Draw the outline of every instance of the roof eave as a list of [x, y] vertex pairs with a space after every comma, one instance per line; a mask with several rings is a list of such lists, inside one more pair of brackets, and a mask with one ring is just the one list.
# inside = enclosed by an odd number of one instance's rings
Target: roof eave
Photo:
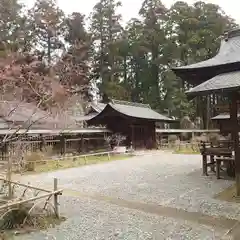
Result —
[[190, 90], [185, 92], [188, 98], [188, 99], [192, 99], [198, 96], [204, 96], [212, 94], [221, 94], [219, 95], [227, 94], [238, 91], [240, 90], [240, 86], [236, 87], [224, 88], [218, 89], [204, 90], [204, 89], [200, 91], [192, 91]]
[[154, 120], [157, 122], [164, 123], [171, 123], [178, 122], [178, 120], [172, 119], [168, 118], [170, 119], [164, 119], [162, 120], [158, 119]]

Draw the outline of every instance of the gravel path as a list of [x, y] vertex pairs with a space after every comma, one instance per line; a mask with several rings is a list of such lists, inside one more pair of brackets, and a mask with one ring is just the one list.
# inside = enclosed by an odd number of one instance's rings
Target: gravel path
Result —
[[121, 240], [136, 240], [159, 240], [166, 239], [183, 240], [187, 239], [192, 240], [202, 240], [219, 239], [226, 232], [221, 229], [213, 230], [212, 228], [205, 226], [201, 226], [184, 221], [175, 220], [175, 219], [152, 215], [119, 207], [101, 202], [83, 199], [68, 198], [64, 197], [65, 202], [68, 206], [62, 207], [63, 212], [68, 212], [67, 214], [68, 220], [59, 226], [53, 229], [49, 229], [48, 232], [37, 233], [17, 238], [23, 240], [33, 240], [54, 239], [50, 236], [55, 236], [57, 240]]
[[63, 240], [67, 239], [71, 240], [114, 239], [127, 239], [131, 240], [140, 239], [148, 240], [149, 239], [174, 239], [178, 240], [185, 239], [189, 239], [193, 240], [198, 239], [219, 239], [226, 233], [227, 229], [198, 224], [195, 222], [184, 219], [178, 219], [170, 217], [166, 217], [112, 204], [106, 201], [101, 201], [79, 196], [68, 196], [68, 191], [73, 190], [88, 195], [98, 194], [110, 197], [116, 199], [121, 199], [170, 207], [185, 210], [189, 212], [196, 212], [219, 217], [225, 217], [240, 220], [240, 205], [216, 200], [212, 197], [217, 193], [234, 183], [226, 180], [216, 180], [215, 176], [209, 177], [201, 177], [201, 157], [196, 155], [176, 155], [164, 152], [151, 152], [142, 156], [138, 156], [128, 160], [112, 162], [72, 169], [58, 171], [53, 173], [47, 173], [30, 176], [26, 176], [22, 178], [22, 182], [29, 182], [33, 185], [39, 185], [45, 187], [51, 187], [53, 182], [53, 177], [59, 178], [60, 184], [60, 188], [66, 189], [66, 196], [61, 197], [61, 210], [63, 215], [67, 216], [67, 220], [59, 226], [44, 233], [36, 233], [26, 236], [16, 237], [16, 239], [53, 239], [45, 234], [55, 235], [56, 239]]

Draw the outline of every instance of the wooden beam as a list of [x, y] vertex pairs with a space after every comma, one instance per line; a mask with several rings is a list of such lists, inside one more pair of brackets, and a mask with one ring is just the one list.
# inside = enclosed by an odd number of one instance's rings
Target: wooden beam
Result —
[[0, 206], [0, 210], [11, 207], [22, 204], [33, 201], [43, 198], [55, 195], [55, 194], [59, 194], [60, 195], [63, 191], [63, 189], [59, 189], [61, 190], [54, 191], [50, 193], [48, 193], [38, 196], [34, 197], [24, 200], [22, 200], [14, 202], [10, 202], [6, 204]]
[[24, 184], [19, 182], [11, 181], [9, 181], [4, 178], [0, 177], [0, 180], [7, 182], [9, 182], [13, 184], [14, 185], [18, 185], [24, 187], [25, 187], [36, 190], [51, 193], [49, 192], [53, 192], [52, 191], [37, 187], [32, 186], [28, 184]]

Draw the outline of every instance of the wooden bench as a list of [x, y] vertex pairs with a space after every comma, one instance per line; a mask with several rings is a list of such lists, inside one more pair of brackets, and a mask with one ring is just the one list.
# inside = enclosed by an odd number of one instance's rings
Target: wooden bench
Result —
[[[202, 158], [202, 168], [203, 174], [204, 176], [208, 176], [208, 167], [210, 167], [212, 172], [215, 172], [215, 166], [216, 164], [215, 157], [232, 157], [232, 152], [229, 148], [217, 147], [206, 147], [206, 146], [203, 142], [201, 150]], [[210, 162], [208, 161], [208, 157], [210, 158]]]
[[[217, 179], [220, 179], [220, 175], [221, 165], [222, 162], [226, 163], [229, 166], [227, 167], [230, 172], [231, 170], [234, 171], [234, 169], [235, 159], [232, 157], [217, 157], [216, 160], [216, 175]], [[235, 172], [231, 173], [234, 174], [234, 173]], [[229, 173], [228, 175], [230, 175]]]

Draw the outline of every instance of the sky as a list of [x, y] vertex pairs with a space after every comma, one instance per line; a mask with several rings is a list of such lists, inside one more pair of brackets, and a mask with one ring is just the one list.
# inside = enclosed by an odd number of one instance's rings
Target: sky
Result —
[[[98, 1], [99, 0], [57, 0], [58, 4], [66, 13], [70, 13], [74, 11], [77, 11], [82, 13], [88, 16], [90, 12], [91, 12], [93, 7]], [[238, 0], [204, 0], [204, 2], [212, 3], [217, 4], [222, 7], [223, 10], [231, 17], [236, 19], [239, 24], [240, 22], [240, 16], [239, 12], [240, 6], [240, 1]], [[121, 0], [123, 6], [121, 7], [120, 12], [121, 13], [123, 17], [123, 21], [126, 22], [132, 18], [137, 16], [143, 0]], [[163, 3], [168, 7], [169, 7], [177, 0], [162, 0]], [[25, 5], [32, 6], [35, 0], [21, 0]], [[185, 2], [187, 2], [191, 4], [195, 2], [195, 0], [185, 0]]]

